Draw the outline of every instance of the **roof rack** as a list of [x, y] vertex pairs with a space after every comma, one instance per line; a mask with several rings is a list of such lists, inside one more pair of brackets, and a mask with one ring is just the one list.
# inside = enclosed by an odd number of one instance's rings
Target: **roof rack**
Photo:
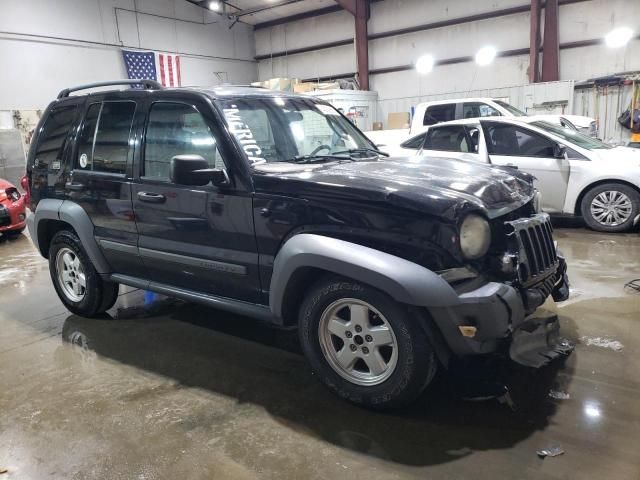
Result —
[[100, 82], [77, 86], [65, 89], [60, 92], [57, 97], [58, 99], [68, 97], [70, 93], [82, 90], [106, 86], [123, 85], [142, 85], [144, 89], [155, 90], [159, 90], [163, 88], [161, 84], [154, 80], [140, 79], [139, 80], [134, 79], [130, 80], [121, 80]]

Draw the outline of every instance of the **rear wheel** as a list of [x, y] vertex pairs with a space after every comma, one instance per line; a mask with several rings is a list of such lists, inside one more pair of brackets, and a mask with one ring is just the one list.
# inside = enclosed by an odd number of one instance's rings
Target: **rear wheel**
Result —
[[622, 232], [630, 230], [633, 226], [634, 219], [640, 214], [640, 194], [632, 188], [626, 185], [618, 183], [607, 183], [595, 187], [588, 191], [582, 200], [581, 213], [587, 225], [594, 230], [605, 232]]
[[311, 366], [326, 386], [342, 397], [354, 403], [373, 408], [396, 408], [410, 403], [423, 391], [435, 374], [437, 363], [434, 353], [425, 334], [416, 319], [410, 317], [408, 310], [382, 292], [363, 284], [337, 278], [319, 282], [309, 293], [300, 309], [299, 332], [302, 348]]
[[49, 252], [49, 264], [50, 274], [59, 298], [70, 311], [81, 316], [90, 317], [100, 315], [113, 306], [117, 298], [119, 288], [118, 284], [105, 282], [97, 273], [75, 233], [71, 231], [64, 230], [55, 234], [51, 242]]

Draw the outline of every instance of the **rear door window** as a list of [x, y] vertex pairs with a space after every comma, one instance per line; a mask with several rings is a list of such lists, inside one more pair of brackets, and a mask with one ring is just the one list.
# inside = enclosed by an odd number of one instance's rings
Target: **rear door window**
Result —
[[433, 128], [428, 131], [424, 147], [425, 150], [430, 150], [454, 152], [475, 152], [475, 150], [469, 145], [464, 126], [460, 125], [453, 126], [450, 126], [437, 128]]
[[88, 108], [80, 136], [78, 140], [78, 157], [76, 167], [81, 170], [108, 173], [125, 174], [130, 153], [129, 142], [133, 120], [137, 103], [129, 101], [113, 101], [93, 104]]
[[36, 149], [34, 164], [34, 168], [49, 168], [60, 169], [60, 164], [55, 162], [61, 162], [63, 155], [65, 146], [76, 115], [77, 105], [68, 105], [53, 108], [45, 122], [42, 130], [38, 138]]
[[501, 113], [493, 107], [485, 103], [481, 102], [465, 102], [463, 105], [463, 118], [477, 118], [497, 116], [501, 116]]
[[450, 104], [434, 105], [427, 107], [423, 121], [423, 125], [433, 125], [442, 122], [450, 121], [455, 119], [456, 104], [451, 102]]

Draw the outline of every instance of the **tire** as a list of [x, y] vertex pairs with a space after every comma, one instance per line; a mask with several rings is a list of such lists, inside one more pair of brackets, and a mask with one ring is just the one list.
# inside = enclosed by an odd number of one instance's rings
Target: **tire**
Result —
[[104, 281], [96, 271], [82, 246], [80, 241], [74, 231], [62, 230], [55, 234], [50, 244], [49, 253], [49, 268], [52, 281], [60, 299], [67, 309], [78, 315], [86, 317], [97, 317], [113, 306], [118, 296], [119, 284]]
[[[312, 369], [327, 387], [341, 397], [355, 404], [376, 409], [390, 409], [405, 406], [418, 397], [434, 377], [437, 367], [435, 354], [424, 331], [415, 319], [410, 316], [407, 308], [396, 302], [384, 293], [369, 286], [345, 279], [333, 277], [319, 282], [310, 289], [301, 306], [299, 314], [299, 335], [302, 349]], [[346, 368], [344, 358], [348, 356], [359, 357], [351, 367]], [[341, 335], [322, 333], [329, 330], [328, 324]], [[339, 324], [327, 320], [338, 316]], [[360, 322], [360, 331], [351, 321]], [[385, 345], [390, 339], [392, 345]], [[383, 362], [374, 362], [382, 358]]]
[[618, 183], [606, 183], [593, 188], [586, 193], [581, 203], [581, 213], [588, 227], [597, 231], [614, 233], [627, 231], [633, 228], [633, 221], [640, 213], [640, 195], [634, 188]]

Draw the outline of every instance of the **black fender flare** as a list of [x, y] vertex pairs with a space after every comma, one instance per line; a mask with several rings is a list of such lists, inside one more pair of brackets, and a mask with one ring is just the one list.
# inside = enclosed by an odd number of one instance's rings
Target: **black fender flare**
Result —
[[38, 228], [40, 223], [44, 220], [52, 220], [61, 221], [70, 225], [79, 237], [86, 252], [92, 262], [94, 267], [99, 274], [111, 273], [112, 270], [105, 258], [94, 236], [94, 225], [85, 210], [78, 204], [69, 200], [47, 199], [43, 199], [38, 204], [35, 212], [28, 222], [29, 230], [33, 243], [44, 257], [43, 246], [39, 245]]
[[437, 274], [422, 266], [407, 260], [378, 250], [342, 240], [315, 234], [298, 234], [286, 241], [275, 257], [269, 297], [270, 308], [276, 318], [282, 318], [284, 298], [288, 283], [296, 271], [301, 268], [312, 267], [347, 277], [366, 284], [385, 292], [397, 301], [408, 305], [428, 307], [445, 307], [460, 304], [458, 296], [451, 286]]

